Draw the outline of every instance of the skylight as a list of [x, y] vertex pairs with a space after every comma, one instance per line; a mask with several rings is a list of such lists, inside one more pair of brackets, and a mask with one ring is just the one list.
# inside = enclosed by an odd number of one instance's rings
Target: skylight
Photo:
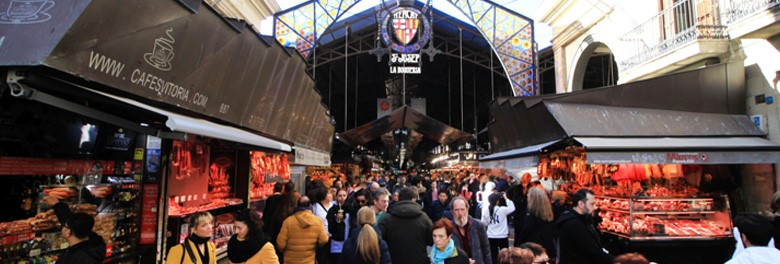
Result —
[[[503, 6], [511, 10], [529, 17], [541, 4], [543, 0], [528, 0], [524, 1], [512, 0], [495, 0], [494, 2]], [[459, 10], [447, 0], [431, 0], [431, 5], [435, 8], [464, 22], [472, 26], [474, 24]], [[551, 29], [545, 25], [536, 21], [534, 27], [536, 40], [539, 45], [539, 49], [545, 48], [551, 45], [550, 41], [552, 37]], [[371, 8], [381, 3], [380, 0], [362, 0], [346, 12], [338, 21], [340, 21]], [[282, 11], [291, 8], [308, 1], [306, 0], [275, 0]], [[271, 35], [273, 28], [273, 18], [269, 18], [261, 24], [261, 33], [267, 35]]]

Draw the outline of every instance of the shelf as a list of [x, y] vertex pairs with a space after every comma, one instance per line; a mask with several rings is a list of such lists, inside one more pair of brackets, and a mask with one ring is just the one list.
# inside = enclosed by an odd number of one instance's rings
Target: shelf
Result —
[[216, 247], [215, 252], [217, 256], [217, 260], [221, 259], [225, 257], [227, 257], [227, 246], [223, 246], [225, 247], [217, 248]]
[[601, 209], [603, 211], [617, 212], [620, 213], [629, 214], [631, 213], [627, 210], [618, 209], [610, 208], [602, 207], [604, 208], [598, 208]]
[[[643, 215], [665, 215], [667, 214], [672, 215], [695, 214], [713, 214], [721, 211], [713, 211], [708, 211], [634, 211], [633, 214], [638, 215], [636, 214]], [[602, 206], [601, 210], [606, 211], [630, 214], [631, 212], [627, 210], [618, 209], [603, 207]]]
[[629, 200], [629, 199], [637, 201], [713, 201], [715, 198], [703, 198], [695, 197], [697, 198], [679, 197], [656, 197], [642, 196], [626, 197], [622, 197], [602, 195], [594, 195], [595, 198], [609, 199], [622, 200]]
[[[213, 208], [208, 210], [201, 210], [210, 212], [214, 216], [226, 213], [230, 213], [236, 211], [240, 208], [241, 208], [243, 204], [238, 204], [234, 205], [227, 205], [220, 207]], [[169, 217], [174, 217], [185, 218], [192, 214], [193, 214], [199, 211], [195, 211], [190, 213], [177, 215], [173, 215], [169, 214]]]
[[102, 263], [113, 263], [120, 260], [125, 259], [129, 259], [127, 258], [138, 256], [138, 253], [136, 249], [132, 248], [129, 250], [124, 252], [120, 252], [111, 256], [105, 258], [104, 262]]
[[657, 215], [670, 214], [672, 215], [691, 214], [712, 214], [720, 212], [718, 211], [634, 211], [634, 214]]
[[671, 236], [667, 235], [649, 236], [638, 236], [632, 237], [626, 234], [600, 229], [603, 233], [612, 235], [616, 236], [633, 241], [659, 241], [682, 240], [688, 240], [705, 241], [726, 239], [733, 237], [729, 235], [727, 236]]
[[687, 198], [661, 197], [634, 197], [634, 200], [639, 201], [713, 201], [714, 198]]
[[601, 195], [594, 195], [595, 198], [611, 199], [622, 200], [627, 200], [630, 198], [628, 197], [619, 197], [615, 196]]
[[3, 246], [12, 244], [31, 240], [35, 238], [35, 233], [33, 232], [26, 232], [24, 233], [19, 233], [7, 234], [0, 236], [0, 246]]

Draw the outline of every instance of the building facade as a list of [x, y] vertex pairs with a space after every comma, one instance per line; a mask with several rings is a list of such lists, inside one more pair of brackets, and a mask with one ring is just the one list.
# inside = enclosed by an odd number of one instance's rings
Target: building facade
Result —
[[[689, 0], [619, 1], [609, 0], [585, 1], [569, 1], [558, 0], [545, 2], [535, 15], [537, 20], [553, 27], [553, 49], [555, 61], [556, 93], [563, 93], [587, 89], [583, 82], [587, 78], [589, 61], [605, 56], [613, 61], [609, 72], [614, 85], [651, 79], [658, 76], [688, 71], [715, 64], [728, 64], [730, 68], [739, 71], [744, 70], [744, 80], [730, 80], [744, 83], [745, 99], [745, 109], [739, 111], [751, 116], [770, 140], [780, 143], [780, 118], [778, 106], [774, 101], [778, 94], [777, 85], [780, 80], [780, 23], [778, 19], [780, 0]], [[775, 163], [774, 167], [766, 165], [742, 165], [743, 180], [742, 184], [748, 191], [744, 192], [744, 199], [751, 201], [745, 205], [745, 210], [754, 211], [765, 210], [770, 196], [777, 189], [778, 175]]]

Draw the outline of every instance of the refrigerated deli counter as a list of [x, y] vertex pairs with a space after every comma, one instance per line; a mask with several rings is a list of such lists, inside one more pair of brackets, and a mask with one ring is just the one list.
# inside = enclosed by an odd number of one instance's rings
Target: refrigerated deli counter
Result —
[[731, 211], [728, 198], [717, 184], [728, 185], [733, 177], [727, 167], [719, 165], [671, 164], [588, 164], [585, 151], [580, 148], [570, 147], [565, 150], [553, 152], [541, 158], [537, 171], [540, 179], [551, 178], [556, 182], [564, 183], [561, 189], [567, 189], [572, 192], [584, 185], [594, 191], [601, 221], [599, 227], [602, 233], [611, 234], [623, 239], [634, 241], [673, 240], [713, 240], [732, 237]]
[[[598, 225], [602, 233], [610, 234], [633, 241], [644, 240], [712, 240], [728, 238], [732, 237], [732, 224], [728, 199], [726, 195], [691, 196], [681, 195], [654, 196], [648, 195], [618, 196], [605, 191], [598, 191], [596, 202], [602, 222]], [[667, 189], [663, 187], [657, 187], [653, 189]]]

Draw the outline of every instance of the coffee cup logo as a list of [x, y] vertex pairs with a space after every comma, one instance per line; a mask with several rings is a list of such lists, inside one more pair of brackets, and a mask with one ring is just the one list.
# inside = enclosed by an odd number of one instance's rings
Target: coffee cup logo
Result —
[[44, 22], [50, 20], [52, 16], [46, 12], [56, 4], [53, 0], [10, 0], [7, 8], [4, 14], [0, 15], [0, 24], [31, 24]]
[[171, 61], [175, 55], [173, 48], [175, 41], [172, 35], [173, 29], [171, 28], [166, 31], [167, 39], [165, 36], [155, 39], [153, 47], [152, 52], [144, 54], [144, 58], [147, 63], [151, 66], [160, 70], [164, 71], [168, 71], [172, 68]]

